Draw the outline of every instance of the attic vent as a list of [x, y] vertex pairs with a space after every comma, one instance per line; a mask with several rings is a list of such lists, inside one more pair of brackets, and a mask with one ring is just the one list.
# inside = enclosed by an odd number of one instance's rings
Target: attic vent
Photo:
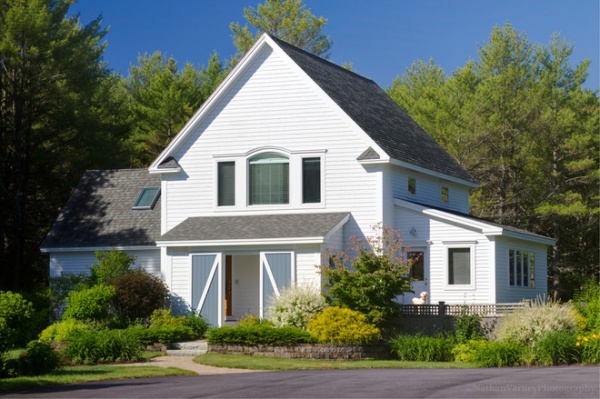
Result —
[[160, 192], [160, 187], [144, 187], [141, 192], [136, 201], [132, 209], [137, 210], [147, 210], [153, 208], [159, 196]]

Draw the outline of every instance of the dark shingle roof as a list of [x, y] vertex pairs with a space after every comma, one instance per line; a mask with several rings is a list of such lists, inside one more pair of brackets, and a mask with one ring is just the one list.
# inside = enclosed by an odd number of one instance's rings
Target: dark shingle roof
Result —
[[314, 214], [284, 214], [241, 216], [204, 217], [190, 217], [161, 237], [159, 241], [202, 241], [225, 240], [241, 240], [262, 239], [295, 238], [323, 237], [347, 217], [349, 213], [316, 213]]
[[436, 172], [474, 183], [475, 179], [459, 165], [457, 161], [452, 157], [373, 81], [302, 50], [271, 36], [271, 37], [292, 60], [314, 81], [320, 86], [322, 90], [380, 146], [391, 158]]
[[160, 199], [151, 210], [131, 210], [143, 187], [160, 187], [160, 176], [148, 174], [147, 169], [128, 169], [122, 170], [86, 171], [47, 236], [41, 247], [43, 249], [48, 248], [136, 246], [154, 245], [160, 234]]

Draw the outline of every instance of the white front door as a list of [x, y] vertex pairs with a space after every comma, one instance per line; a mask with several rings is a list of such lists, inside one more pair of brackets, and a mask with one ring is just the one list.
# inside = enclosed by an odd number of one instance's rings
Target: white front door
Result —
[[413, 298], [420, 298], [420, 294], [426, 291], [428, 295], [426, 303], [429, 304], [429, 269], [426, 248], [411, 247], [410, 251], [406, 254], [411, 263], [410, 276], [412, 280], [411, 287], [414, 293], [406, 293], [400, 297], [398, 297], [398, 302], [405, 304], [411, 304]]

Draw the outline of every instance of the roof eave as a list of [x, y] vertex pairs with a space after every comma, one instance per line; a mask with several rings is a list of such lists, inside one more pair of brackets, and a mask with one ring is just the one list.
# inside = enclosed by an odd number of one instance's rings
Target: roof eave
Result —
[[114, 250], [123, 250], [127, 251], [140, 250], [154, 250], [159, 248], [155, 245], [134, 245], [132, 246], [99, 246], [77, 247], [41, 247], [39, 252], [46, 253], [61, 253], [84, 252], [107, 251]]
[[288, 238], [275, 238], [253, 239], [213, 240], [192, 240], [170, 241], [161, 240], [157, 241], [157, 247], [211, 247], [215, 246], [226, 247], [244, 246], [263, 245], [287, 245], [310, 244], [323, 244], [325, 237], [290, 237]]

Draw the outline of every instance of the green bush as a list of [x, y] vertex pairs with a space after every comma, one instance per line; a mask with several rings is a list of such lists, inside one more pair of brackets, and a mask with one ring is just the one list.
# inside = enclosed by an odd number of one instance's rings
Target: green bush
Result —
[[452, 350], [452, 352], [455, 361], [462, 362], [467, 362], [472, 363], [476, 362], [477, 358], [477, 353], [483, 346], [487, 345], [488, 340], [478, 339], [473, 339], [464, 343], [456, 345]]
[[579, 354], [579, 358], [582, 363], [587, 364], [596, 364], [600, 363], [600, 331], [594, 333], [584, 332], [577, 336], [577, 340], [575, 344], [578, 350]]
[[209, 328], [209, 323], [201, 316], [197, 315], [193, 313], [190, 313], [184, 317], [185, 326], [191, 328], [194, 334], [195, 338], [200, 338], [205, 336]]
[[512, 341], [528, 345], [532, 344], [551, 331], [562, 330], [567, 330], [574, 331], [577, 327], [577, 313], [569, 302], [562, 304], [554, 302], [544, 303], [540, 301], [536, 301], [531, 307], [526, 307], [504, 317], [495, 332], [497, 340]]
[[33, 306], [30, 302], [25, 300], [20, 294], [16, 293], [0, 291], [0, 360], [2, 360], [3, 354], [7, 351], [19, 345], [25, 345], [31, 329], [31, 321], [34, 311]]
[[359, 312], [347, 308], [329, 307], [313, 317], [309, 322], [306, 329], [316, 338], [319, 343], [334, 344], [348, 344], [357, 345], [370, 344], [380, 338], [380, 330], [373, 325], [368, 323], [366, 316]]
[[522, 356], [527, 352], [527, 348], [522, 344], [511, 341], [489, 341], [483, 340], [478, 342], [477, 346], [473, 347], [474, 351], [472, 359], [476, 363], [481, 367], [509, 367], [521, 365], [524, 362]]
[[147, 320], [155, 310], [163, 308], [166, 306], [169, 295], [169, 290], [161, 279], [147, 273], [141, 269], [135, 269], [114, 276], [109, 279], [109, 283], [115, 289], [115, 295], [112, 299], [111, 303], [117, 319], [124, 324], [128, 324], [140, 320]]
[[305, 329], [308, 322], [313, 315], [323, 310], [326, 305], [325, 300], [318, 289], [305, 285], [295, 285], [290, 287], [286, 287], [282, 289], [279, 296], [273, 295], [270, 299], [270, 305], [267, 311], [268, 317], [276, 327], [293, 326]]
[[83, 331], [72, 335], [68, 344], [63, 348], [62, 353], [72, 364], [87, 364], [121, 362], [136, 361], [141, 359], [141, 345], [139, 340], [136, 335], [127, 330], [92, 330], [88, 331]]
[[454, 357], [452, 351], [454, 344], [452, 338], [442, 336], [432, 337], [417, 335], [399, 335], [389, 340], [388, 344], [391, 350], [399, 360], [408, 361], [418, 361], [429, 362], [438, 361], [442, 362], [447, 361], [452, 361]]
[[52, 324], [40, 333], [39, 339], [46, 342], [51, 341], [68, 341], [71, 334], [77, 333], [83, 331], [88, 331], [93, 328], [91, 325], [76, 319], [64, 319], [62, 321]]
[[54, 350], [49, 342], [36, 341], [32, 341], [26, 346], [26, 351], [19, 356], [18, 363], [18, 374], [26, 376], [36, 376], [46, 374], [58, 369], [62, 366], [62, 360], [58, 352]]
[[394, 300], [400, 295], [411, 290], [411, 281], [409, 275], [410, 264], [403, 255], [402, 242], [399, 230], [379, 225], [373, 227], [373, 235], [368, 237], [366, 241], [358, 236], [354, 236], [346, 246], [346, 251], [333, 254], [329, 259], [329, 263], [320, 266], [321, 275], [325, 283], [325, 297], [328, 305], [343, 307], [359, 311], [367, 316], [368, 322], [380, 327], [386, 326], [391, 319], [399, 314], [400, 305]]
[[95, 254], [97, 262], [90, 267], [90, 279], [91, 285], [107, 285], [112, 278], [116, 276], [125, 274], [130, 271], [130, 267], [134, 264], [135, 258], [129, 256], [126, 252], [114, 249], [109, 251], [97, 251]]
[[67, 296], [67, 306], [63, 315], [63, 319], [67, 319], [72, 318], [83, 321], [88, 321], [107, 322], [109, 317], [109, 305], [115, 295], [115, 289], [110, 286], [96, 285], [90, 288], [72, 292]]
[[586, 283], [582, 291], [576, 295], [573, 301], [574, 306], [578, 312], [584, 319], [582, 329], [593, 333], [600, 332], [600, 286], [596, 280], [591, 280]]
[[268, 345], [293, 345], [301, 343], [310, 343], [314, 342], [313, 337], [307, 332], [299, 328], [290, 326], [277, 328], [266, 325], [256, 325], [254, 326], [246, 326], [222, 327], [210, 330], [207, 337], [209, 343], [218, 344], [230, 344], [253, 345], [263, 344]]
[[168, 343], [193, 340], [198, 338], [193, 329], [187, 326], [182, 324], [183, 325], [155, 326], [145, 327], [141, 325], [132, 326], [127, 329], [128, 331], [137, 337], [141, 344], [147, 345], [155, 343]]
[[576, 345], [577, 339], [577, 333], [567, 330], [556, 330], [546, 334], [536, 341], [531, 348], [533, 359], [532, 361], [539, 365], [548, 366], [561, 365], [575, 363], [579, 361], [579, 352]]
[[477, 315], [470, 315], [466, 314], [464, 307], [454, 321], [453, 332], [457, 343], [463, 344], [471, 340], [483, 338], [484, 336], [484, 332], [481, 323], [481, 317]]
[[238, 326], [243, 327], [248, 327], [252, 326], [265, 325], [273, 327], [274, 326], [272, 321], [268, 319], [262, 318], [256, 315], [251, 314], [247, 314], [246, 316], [239, 320]]

